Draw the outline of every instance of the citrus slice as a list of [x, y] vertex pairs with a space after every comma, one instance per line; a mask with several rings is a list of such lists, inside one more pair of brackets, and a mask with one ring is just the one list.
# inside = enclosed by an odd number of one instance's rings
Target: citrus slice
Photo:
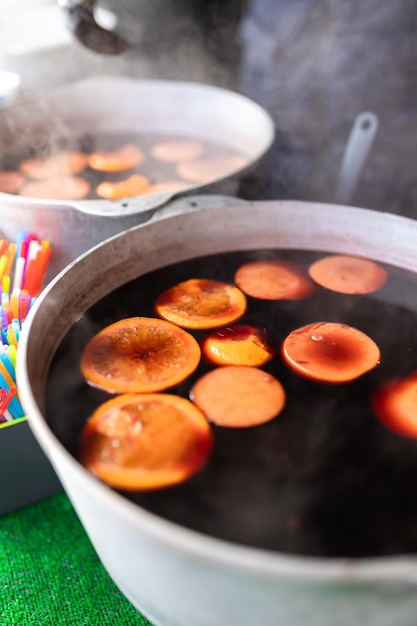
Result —
[[289, 367], [302, 376], [316, 381], [330, 383], [341, 383], [350, 381], [355, 379], [372, 369], [379, 363], [380, 355], [379, 348], [369, 336], [355, 328], [340, 323], [318, 322], [294, 330], [285, 339], [282, 346], [282, 356]]
[[37, 157], [24, 160], [20, 165], [20, 171], [25, 175], [36, 179], [40, 179], [63, 176], [74, 175], [79, 173], [86, 169], [88, 161], [88, 157], [85, 153], [78, 151], [61, 151], [45, 157]]
[[109, 181], [105, 181], [99, 184], [96, 189], [97, 195], [103, 198], [110, 199], [115, 199], [140, 195], [146, 192], [146, 191], [149, 186], [149, 180], [143, 176], [136, 174], [124, 180], [111, 182]]
[[312, 264], [309, 269], [309, 273], [315, 282], [323, 287], [336, 292], [347, 294], [364, 294], [373, 292], [381, 288], [387, 281], [387, 273], [385, 269], [374, 261], [354, 256], [344, 255], [332, 255], [323, 258]]
[[11, 170], [0, 171], [0, 192], [7, 193], [16, 193], [19, 189], [25, 182], [26, 178], [23, 174], [17, 171]]
[[18, 195], [28, 197], [59, 200], [72, 200], [81, 199], [85, 197], [89, 194], [91, 186], [89, 182], [81, 177], [73, 176], [64, 176], [46, 179], [30, 181], [19, 188]]
[[234, 322], [244, 314], [247, 305], [245, 295], [235, 286], [209, 279], [190, 279], [164, 291], [155, 302], [155, 310], [160, 317], [182, 327], [190, 329], [208, 329], [213, 328]]
[[196, 161], [189, 161], [178, 164], [176, 171], [178, 176], [184, 180], [193, 183], [203, 183], [215, 179], [223, 177], [247, 165], [249, 160], [245, 157], [237, 154], [223, 157], [213, 157]]
[[316, 293], [318, 289], [317, 285], [313, 282], [305, 269], [294, 262], [278, 261], [257, 261], [244, 264], [239, 268], [235, 274], [235, 282], [241, 290], [251, 297], [268, 300], [285, 299], [291, 300], [308, 298]]
[[223, 366], [210, 371], [198, 380], [192, 389], [190, 396], [194, 403], [200, 408], [210, 421], [220, 426], [235, 427], [250, 427], [262, 424], [271, 420], [281, 412], [285, 404], [286, 396], [284, 388], [279, 381], [269, 374], [258, 368], [246, 366]]
[[405, 378], [390, 381], [379, 387], [374, 393], [372, 399], [372, 407], [376, 415], [385, 425], [398, 434], [409, 437], [417, 437], [417, 372], [414, 372]]
[[134, 145], [128, 144], [112, 151], [98, 151], [91, 154], [88, 159], [88, 163], [89, 167], [97, 171], [110, 172], [118, 172], [133, 168], [143, 162], [144, 158], [144, 154], [139, 148]]
[[151, 318], [135, 317], [121, 320], [106, 327], [94, 336], [86, 346], [81, 356], [81, 370], [88, 383], [110, 393], [144, 393], [164, 390], [181, 382], [197, 368], [201, 354], [198, 342], [188, 333], [167, 321]]
[[260, 366], [271, 360], [275, 356], [276, 352], [270, 345], [266, 331], [263, 329], [247, 325], [236, 325], [216, 330], [209, 334], [203, 341], [201, 345], [202, 351], [207, 360], [216, 365], [237, 365]]
[[185, 189], [188, 185], [185, 183], [178, 181], [168, 181], [162, 182], [152, 184], [142, 191], [142, 194], [148, 195], [152, 194], [173, 193]]
[[170, 140], [162, 141], [153, 145], [150, 151], [152, 156], [156, 159], [162, 162], [171, 163], [183, 162], [195, 159], [202, 156], [206, 150], [206, 146], [201, 141], [182, 139], [172, 139]]
[[103, 403], [93, 414], [85, 426], [81, 435], [79, 450], [79, 461], [100, 479], [114, 487], [127, 490], [151, 490], [176, 484], [185, 480], [199, 470], [208, 459], [212, 446], [212, 436], [210, 427], [203, 413], [188, 400], [172, 394], [123, 394]]

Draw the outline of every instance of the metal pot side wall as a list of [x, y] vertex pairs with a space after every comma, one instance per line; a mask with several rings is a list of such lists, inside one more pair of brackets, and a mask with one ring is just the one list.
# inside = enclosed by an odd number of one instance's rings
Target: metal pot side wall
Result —
[[417, 222], [396, 216], [347, 207], [292, 202], [234, 203], [223, 199], [217, 207], [207, 208], [197, 200], [179, 215], [174, 204], [145, 224], [114, 237], [83, 256], [49, 285], [32, 310], [19, 343], [18, 381], [22, 401], [34, 434], [53, 465], [102, 561], [115, 582], [131, 601], [158, 626], [252, 626], [257, 623], [266, 626], [348, 626], [359, 623], [365, 626], [415, 626], [417, 611], [417, 593], [413, 584], [417, 579], [417, 566], [414, 557], [368, 560], [335, 560], [294, 558], [236, 546], [197, 534], [165, 521], [130, 503], [97, 480], [76, 462], [56, 439], [42, 416], [46, 376], [50, 361], [61, 338], [82, 313], [104, 295], [137, 276], [169, 263], [210, 253], [241, 249], [278, 248], [317, 250], [356, 254], [416, 271]]

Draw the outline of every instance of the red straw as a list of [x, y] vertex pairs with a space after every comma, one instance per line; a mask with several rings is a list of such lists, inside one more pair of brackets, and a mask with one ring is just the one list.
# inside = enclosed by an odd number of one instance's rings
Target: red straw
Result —
[[31, 300], [30, 296], [26, 290], [22, 290], [20, 295], [19, 298], [19, 320], [21, 324], [26, 318], [28, 311], [30, 307], [30, 300]]
[[12, 386], [6, 393], [6, 391], [3, 387], [0, 391], [0, 415], [2, 415], [6, 410], [11, 401], [16, 394], [16, 387]]
[[42, 289], [42, 285], [44, 280], [46, 271], [52, 251], [52, 246], [47, 242], [43, 242], [42, 246], [42, 250], [40, 253], [40, 260], [38, 265], [38, 269], [35, 280], [33, 286], [32, 296], [37, 297]]
[[0, 256], [7, 253], [8, 244], [7, 240], [4, 239], [0, 239]]
[[27, 250], [27, 243], [24, 239], [20, 244], [19, 250], [17, 256], [20, 257], [26, 258]]

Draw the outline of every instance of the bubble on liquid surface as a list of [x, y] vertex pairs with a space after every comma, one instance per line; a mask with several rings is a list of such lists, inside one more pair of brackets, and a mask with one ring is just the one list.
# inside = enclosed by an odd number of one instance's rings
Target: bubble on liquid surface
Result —
[[312, 340], [317, 342], [324, 341], [324, 337], [321, 335], [312, 335], [311, 338]]

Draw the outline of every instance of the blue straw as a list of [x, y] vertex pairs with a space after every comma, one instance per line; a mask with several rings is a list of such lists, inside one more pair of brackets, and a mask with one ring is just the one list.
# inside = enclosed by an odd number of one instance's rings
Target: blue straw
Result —
[[12, 325], [17, 341], [19, 340], [20, 332], [21, 329], [19, 320], [15, 318], [13, 318], [12, 321]]
[[2, 352], [0, 347], [0, 358], [14, 382], [16, 382], [16, 378], [15, 369], [12, 362], [10, 357], [9, 352], [8, 346], [3, 346]]
[[[16, 394], [10, 402], [8, 408], [14, 419], [25, 416], [23, 410], [19, 400]], [[0, 388], [5, 388], [7, 393], [10, 389], [10, 385], [7, 382], [2, 373], [0, 371]]]
[[19, 255], [20, 249], [22, 242], [24, 242], [28, 237], [30, 233], [27, 231], [22, 230], [17, 233], [16, 240], [16, 259]]

